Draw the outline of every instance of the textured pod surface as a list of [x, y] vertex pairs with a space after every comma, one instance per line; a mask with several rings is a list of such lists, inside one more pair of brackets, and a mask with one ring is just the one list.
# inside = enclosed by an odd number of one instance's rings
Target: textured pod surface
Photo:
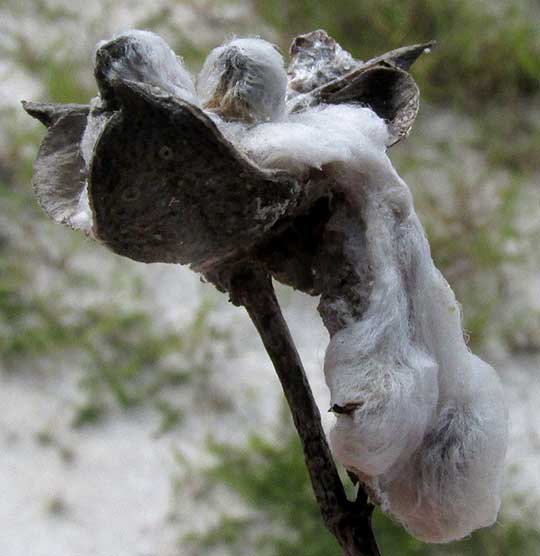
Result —
[[293, 42], [291, 48], [291, 61], [289, 67], [289, 95], [291, 112], [322, 103], [336, 104], [343, 103], [358, 103], [371, 108], [377, 115], [385, 120], [389, 129], [389, 140], [387, 146], [391, 146], [407, 136], [411, 129], [418, 113], [420, 92], [408, 70], [423, 52], [429, 52], [435, 43], [431, 42], [403, 47], [373, 58], [364, 63], [355, 59], [321, 29], [298, 37]]
[[191, 263], [196, 267], [211, 266], [213, 262], [235, 257], [250, 248], [282, 217], [296, 207], [300, 192], [299, 184], [285, 173], [260, 170], [226, 141], [211, 120], [196, 107], [145, 85], [126, 82], [117, 87], [116, 92], [121, 108], [111, 119], [97, 142], [90, 172], [89, 195], [94, 214], [94, 231], [97, 237], [115, 252], [141, 262]]
[[48, 131], [40, 147], [34, 167], [32, 183], [35, 194], [41, 207], [55, 221], [77, 229], [76, 218], [79, 211], [79, 202], [85, 187], [85, 164], [80, 152], [80, 142], [85, 128], [89, 107], [80, 105], [57, 105], [25, 103], [24, 107], [27, 112], [38, 119], [48, 127]]
[[319, 93], [321, 101], [333, 104], [354, 102], [369, 106], [375, 113], [387, 122], [390, 137], [387, 146], [391, 146], [408, 135], [418, 114], [420, 92], [413, 78], [406, 71], [381, 65], [377, 65], [359, 73], [339, 90], [333, 91], [331, 87], [324, 88]]
[[289, 84], [288, 96], [291, 98], [300, 93], [307, 93], [327, 83], [337, 79], [354, 69], [362, 65], [361, 61], [354, 60], [351, 54], [343, 49], [337, 42], [324, 31], [319, 29], [315, 31], [298, 36], [293, 41], [290, 48], [290, 56], [291, 60], [288, 68]]

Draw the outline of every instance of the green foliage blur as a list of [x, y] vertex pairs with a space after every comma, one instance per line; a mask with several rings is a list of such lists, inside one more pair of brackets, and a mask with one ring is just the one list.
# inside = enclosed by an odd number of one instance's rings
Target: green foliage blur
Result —
[[282, 33], [284, 45], [292, 36], [322, 27], [359, 58], [366, 59], [387, 50], [409, 44], [437, 40], [439, 45], [437, 54], [419, 65], [414, 71], [425, 97], [448, 106], [457, 106], [474, 109], [480, 104], [510, 100], [537, 93], [540, 88], [540, 42], [534, 14], [538, 15], [538, 3], [532, 0], [507, 3], [473, 2], [466, 0], [407, 0], [400, 2], [389, 0], [343, 0], [332, 2], [321, 2], [314, 0], [291, 2], [284, 0], [255, 0], [255, 4], [263, 17]]

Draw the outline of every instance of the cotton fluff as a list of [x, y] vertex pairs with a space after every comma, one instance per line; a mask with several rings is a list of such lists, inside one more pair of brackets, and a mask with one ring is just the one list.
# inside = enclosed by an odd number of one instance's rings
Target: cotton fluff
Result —
[[502, 389], [496, 373], [489, 365], [473, 355], [468, 354], [469, 361], [463, 361], [465, 369], [469, 370], [469, 379], [459, 384], [455, 383], [452, 396], [442, 387], [437, 415], [422, 444], [400, 470], [380, 479], [381, 487], [386, 494], [388, 506], [393, 515], [417, 538], [426, 542], [442, 543], [463, 538], [478, 528], [490, 526], [496, 521], [499, 509], [503, 475], [503, 465], [507, 440], [506, 410], [504, 406]]
[[[382, 149], [387, 136], [386, 126], [371, 109], [344, 105], [319, 106], [302, 112], [289, 114], [284, 121], [262, 123], [244, 130], [236, 139], [237, 146], [258, 164], [267, 168], [277, 168], [300, 173], [311, 168], [322, 169], [326, 165], [342, 163], [346, 165], [353, 158], [353, 151], [361, 145], [368, 146], [365, 133], [370, 134]], [[349, 134], [350, 140], [343, 140], [343, 134]]]
[[[507, 414], [502, 387], [494, 369], [468, 350], [463, 338], [460, 309], [451, 288], [433, 264], [428, 244], [418, 219], [412, 211], [409, 217], [395, 232], [395, 252], [400, 254], [401, 268], [410, 265], [415, 274], [408, 286], [414, 335], [438, 364], [439, 395], [436, 413], [421, 444], [410, 458], [398, 460], [394, 468], [389, 470], [379, 478], [380, 485], [386, 496], [390, 512], [416, 537], [427, 542], [447, 542], [462, 538], [478, 528], [493, 524], [499, 512], [503, 470], [507, 443]], [[401, 181], [396, 174], [395, 182]]]
[[280, 119], [284, 116], [287, 78], [281, 55], [271, 43], [258, 38], [244, 38], [233, 40], [213, 50], [207, 58], [197, 80], [197, 90], [204, 107], [219, 114], [223, 119], [229, 121], [260, 122]]
[[325, 374], [337, 416], [330, 438], [334, 454], [344, 466], [356, 472], [372, 485], [378, 485], [385, 508], [415, 536], [428, 542], [448, 542], [494, 522], [499, 509], [502, 475], [507, 439], [507, 417], [500, 380], [489, 365], [469, 352], [464, 342], [459, 307], [451, 289], [433, 263], [425, 234], [415, 213], [408, 188], [395, 171], [385, 153], [385, 125], [370, 109], [353, 106], [327, 106], [292, 115], [285, 122], [264, 124], [247, 131], [241, 145], [256, 161], [268, 167], [302, 171], [309, 167], [322, 168], [334, 177], [364, 222], [373, 279], [369, 305], [361, 319], [346, 326], [332, 336], [325, 358]]
[[[192, 104], [199, 105], [193, 79], [181, 60], [161, 37], [152, 32], [141, 30], [129, 30], [115, 35], [112, 39], [99, 42], [96, 48], [96, 60], [101, 50], [106, 51], [108, 46], [116, 41], [125, 40], [125, 45], [121, 56], [110, 60], [106, 67], [106, 79], [112, 82], [116, 78], [149, 84]], [[105, 127], [111, 115], [102, 99], [99, 96], [91, 100], [89, 116], [81, 141], [80, 149], [87, 171], [90, 166], [94, 147], [102, 131]], [[92, 215], [88, 195], [88, 188], [85, 186], [80, 196], [77, 213], [72, 217], [69, 223], [73, 228], [80, 230], [90, 236], [92, 232]]]
[[116, 77], [126, 80], [142, 82], [159, 88], [166, 92], [193, 104], [199, 105], [198, 99], [192, 77], [181, 60], [161, 37], [149, 31], [139, 30], [129, 30], [115, 35], [111, 40], [98, 42], [96, 53], [98, 57], [99, 51], [115, 41], [125, 39], [125, 46], [122, 56], [112, 60], [107, 70], [107, 78], [111, 81]]

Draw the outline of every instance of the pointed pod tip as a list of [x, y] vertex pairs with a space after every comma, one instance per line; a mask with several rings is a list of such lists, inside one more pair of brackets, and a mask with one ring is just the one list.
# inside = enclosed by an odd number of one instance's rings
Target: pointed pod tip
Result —
[[70, 114], [78, 113], [82, 115], [88, 114], [89, 109], [88, 105], [73, 104], [39, 103], [23, 100], [22, 99], [21, 103], [24, 110], [31, 116], [39, 121], [48, 128], [54, 125], [58, 120], [67, 115]]

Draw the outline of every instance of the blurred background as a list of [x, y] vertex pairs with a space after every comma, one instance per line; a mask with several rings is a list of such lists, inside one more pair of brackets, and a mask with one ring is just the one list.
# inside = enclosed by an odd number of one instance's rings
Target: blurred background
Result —
[[[0, 9], [0, 550], [1, 556], [179, 556], [201, 554], [277, 556], [339, 556], [340, 550], [323, 527], [312, 496], [299, 447], [282, 400], [279, 384], [247, 316], [187, 269], [158, 264], [146, 266], [119, 257], [51, 221], [39, 210], [31, 192], [32, 164], [45, 129], [22, 112], [20, 100], [87, 103], [96, 93], [91, 64], [94, 43], [128, 27], [148, 28], [162, 35], [196, 73], [209, 50], [233, 35], [259, 35], [276, 43], [286, 52], [294, 35], [323, 27], [357, 58], [364, 59], [402, 45], [434, 39], [440, 44], [412, 68], [423, 94], [420, 115], [409, 139], [390, 150], [395, 166], [411, 187], [436, 260], [462, 302], [469, 344], [498, 369], [506, 388], [511, 416], [511, 437], [503, 508], [498, 525], [445, 547], [420, 544], [378, 513], [374, 521], [384, 556], [540, 556], [540, 57], [539, 0], [444, 0], [336, 0], [332, 2], [272, 0], [131, 1], [3, 0]], [[278, 291], [327, 425], [328, 395], [321, 372], [327, 335], [316, 312], [316, 300], [280, 287]]]

